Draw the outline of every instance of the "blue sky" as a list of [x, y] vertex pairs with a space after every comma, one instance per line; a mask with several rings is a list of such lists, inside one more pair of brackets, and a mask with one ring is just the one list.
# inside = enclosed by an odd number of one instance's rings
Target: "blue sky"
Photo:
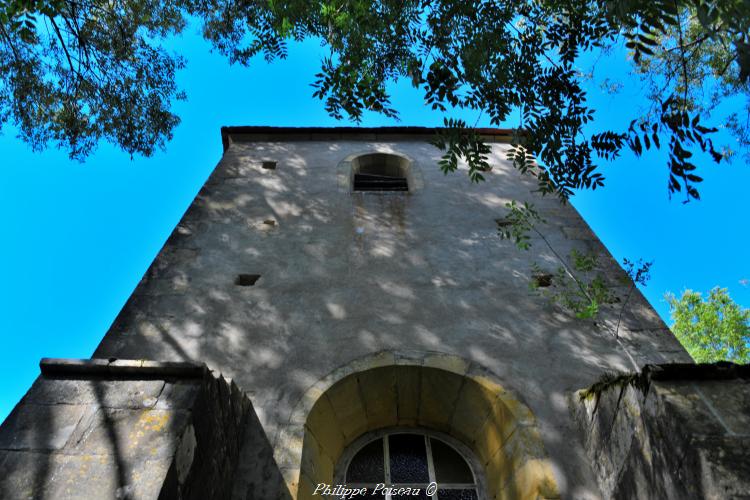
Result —
[[[69, 161], [65, 152], [52, 149], [35, 154], [7, 127], [0, 139], [0, 213], [5, 214], [0, 249], [0, 331], [3, 341], [0, 364], [0, 421], [5, 417], [36, 377], [40, 357], [88, 358], [222, 154], [219, 128], [224, 125], [348, 126], [327, 116], [320, 101], [313, 99], [310, 85], [323, 53], [314, 40], [291, 46], [288, 59], [268, 64], [259, 59], [251, 68], [231, 67], [221, 55], [213, 53], [192, 27], [171, 44], [188, 59], [188, 67], [179, 74], [179, 82], [189, 98], [175, 107], [182, 121], [166, 151], [151, 158], [134, 158], [104, 143], [84, 164]], [[668, 320], [668, 308], [662, 298], [666, 290], [678, 293], [687, 287], [704, 292], [716, 285], [729, 288], [732, 298], [750, 308], [750, 287], [740, 284], [750, 276], [746, 249], [750, 240], [744, 207], [745, 187], [750, 185], [750, 168], [740, 161], [733, 165], [700, 164], [702, 202], [686, 204], [667, 198], [665, 157], [657, 154], [638, 159], [627, 154], [604, 169], [608, 182], [603, 190], [578, 194], [573, 202], [616, 258], [655, 260], [651, 281], [644, 292], [662, 317]], [[592, 86], [590, 97], [600, 125], [622, 129], [644, 102], [621, 54], [598, 63], [597, 75], [613, 75], [627, 85], [615, 98]], [[439, 126], [443, 116], [424, 107], [421, 94], [405, 82], [394, 87], [393, 103], [401, 113], [400, 123], [375, 115], [366, 116], [363, 126], [400, 125]], [[453, 114], [474, 124], [476, 113]]]

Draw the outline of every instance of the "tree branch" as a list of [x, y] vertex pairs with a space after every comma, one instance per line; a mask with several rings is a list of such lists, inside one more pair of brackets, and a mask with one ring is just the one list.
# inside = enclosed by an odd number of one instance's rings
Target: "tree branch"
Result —
[[70, 55], [59, 28], [53, 17], [48, 15], [47, 16], [51, 23], [59, 41], [65, 54], [70, 68], [72, 72], [76, 74], [79, 78], [83, 78], [82, 77], [79, 72], [74, 66]]
[[6, 30], [4, 25], [0, 23], [0, 28], [2, 31], [3, 35], [6, 39], [6, 40], [14, 55], [16, 62], [20, 62], [20, 58], [17, 49], [13, 43], [11, 38], [7, 31]]

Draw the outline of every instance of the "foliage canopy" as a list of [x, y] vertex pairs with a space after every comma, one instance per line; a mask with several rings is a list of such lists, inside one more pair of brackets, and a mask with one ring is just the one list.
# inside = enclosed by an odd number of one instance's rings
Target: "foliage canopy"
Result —
[[175, 73], [183, 64], [182, 59], [163, 50], [157, 41], [181, 30], [185, 25], [182, 8], [175, 1], [147, 0], [119, 2], [102, 1], [32, 0], [13, 0], [0, 2], [0, 126], [11, 119], [20, 130], [20, 137], [36, 149], [43, 149], [50, 141], [66, 148], [72, 158], [84, 159], [101, 139], [106, 139], [130, 153], [149, 155], [166, 144], [179, 120], [170, 110], [172, 100], [184, 97], [176, 88]]
[[696, 362], [733, 361], [739, 363], [750, 363], [750, 310], [742, 308], [729, 297], [727, 290], [718, 287], [711, 290], [707, 298], [703, 299], [700, 293], [687, 289], [679, 299], [672, 294], [666, 296], [674, 323], [671, 329]]
[[[449, 114], [449, 107], [476, 110], [497, 126], [517, 112], [521, 122], [510, 157], [519, 169], [537, 178], [540, 191], [566, 198], [576, 189], [600, 187], [604, 180], [597, 163], [616, 157], [626, 147], [639, 154], [646, 148], [665, 146], [669, 153], [669, 192], [683, 191], [688, 199], [699, 197], [694, 151], [706, 151], [718, 162], [729, 154], [715, 147], [709, 135], [717, 129], [704, 123], [719, 102], [733, 95], [747, 96], [750, 77], [750, 8], [747, 0], [532, 0], [487, 2], [478, 0], [263, 0], [238, 2], [227, 0], [4, 0], [0, 5], [0, 125], [9, 121], [18, 126], [22, 138], [38, 149], [52, 142], [69, 150], [71, 157], [83, 159], [102, 138], [133, 154], [149, 155], [168, 141], [179, 120], [171, 111], [172, 101], [184, 97], [175, 84], [175, 72], [184, 64], [181, 58], [160, 48], [160, 42], [184, 28], [186, 15], [202, 20], [204, 36], [233, 63], [246, 64], [259, 53], [269, 60], [286, 55], [288, 41], [314, 37], [331, 49], [314, 81], [314, 92], [331, 116], [359, 121], [366, 109], [396, 118], [387, 90], [387, 83], [404, 77], [423, 90], [426, 103]], [[595, 114], [587, 104], [583, 75], [574, 66], [583, 52], [609, 48], [624, 39], [638, 69], [649, 79], [654, 108], [643, 116], [635, 116], [628, 130], [601, 130], [587, 137], [583, 131]], [[441, 168], [454, 171], [461, 160], [468, 162], [471, 179], [478, 182], [487, 168], [487, 148], [462, 121], [446, 116], [446, 130], [435, 142], [446, 151]], [[748, 144], [747, 109], [730, 115], [728, 125], [744, 143]], [[712, 96], [700, 94], [706, 80], [716, 81]]]

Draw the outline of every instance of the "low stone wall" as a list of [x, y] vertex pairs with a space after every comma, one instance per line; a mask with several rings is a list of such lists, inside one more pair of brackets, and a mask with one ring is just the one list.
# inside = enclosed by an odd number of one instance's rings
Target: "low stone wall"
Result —
[[78, 498], [201, 498], [228, 498], [242, 440], [242, 429], [253, 409], [249, 401], [234, 383], [213, 376], [203, 364], [115, 360], [45, 360], [41, 362], [42, 374], [0, 428], [0, 497], [4, 499], [37, 498], [73, 499]]
[[736, 365], [729, 362], [707, 365], [681, 364], [646, 366], [641, 373], [605, 378], [590, 388], [576, 393], [573, 400], [574, 413], [584, 435], [584, 443], [597, 475], [604, 498], [627, 499], [714, 499], [747, 498], [750, 491], [750, 365]]

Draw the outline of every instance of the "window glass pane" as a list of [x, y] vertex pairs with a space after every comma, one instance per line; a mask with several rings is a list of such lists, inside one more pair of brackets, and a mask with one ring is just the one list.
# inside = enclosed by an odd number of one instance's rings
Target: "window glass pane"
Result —
[[429, 482], [429, 478], [426, 453], [425, 440], [424, 436], [411, 434], [393, 434], [388, 437], [389, 441], [391, 482], [395, 483], [404, 483]]
[[462, 456], [450, 446], [436, 439], [431, 438], [431, 445], [436, 478], [437, 483], [474, 483], [473, 477], [468, 465]]
[[477, 500], [477, 496], [474, 489], [438, 489], [438, 500]]
[[346, 476], [347, 483], [364, 482], [373, 482], [377, 483], [385, 481], [384, 462], [383, 440], [379, 438], [363, 447], [352, 459], [348, 468]]

